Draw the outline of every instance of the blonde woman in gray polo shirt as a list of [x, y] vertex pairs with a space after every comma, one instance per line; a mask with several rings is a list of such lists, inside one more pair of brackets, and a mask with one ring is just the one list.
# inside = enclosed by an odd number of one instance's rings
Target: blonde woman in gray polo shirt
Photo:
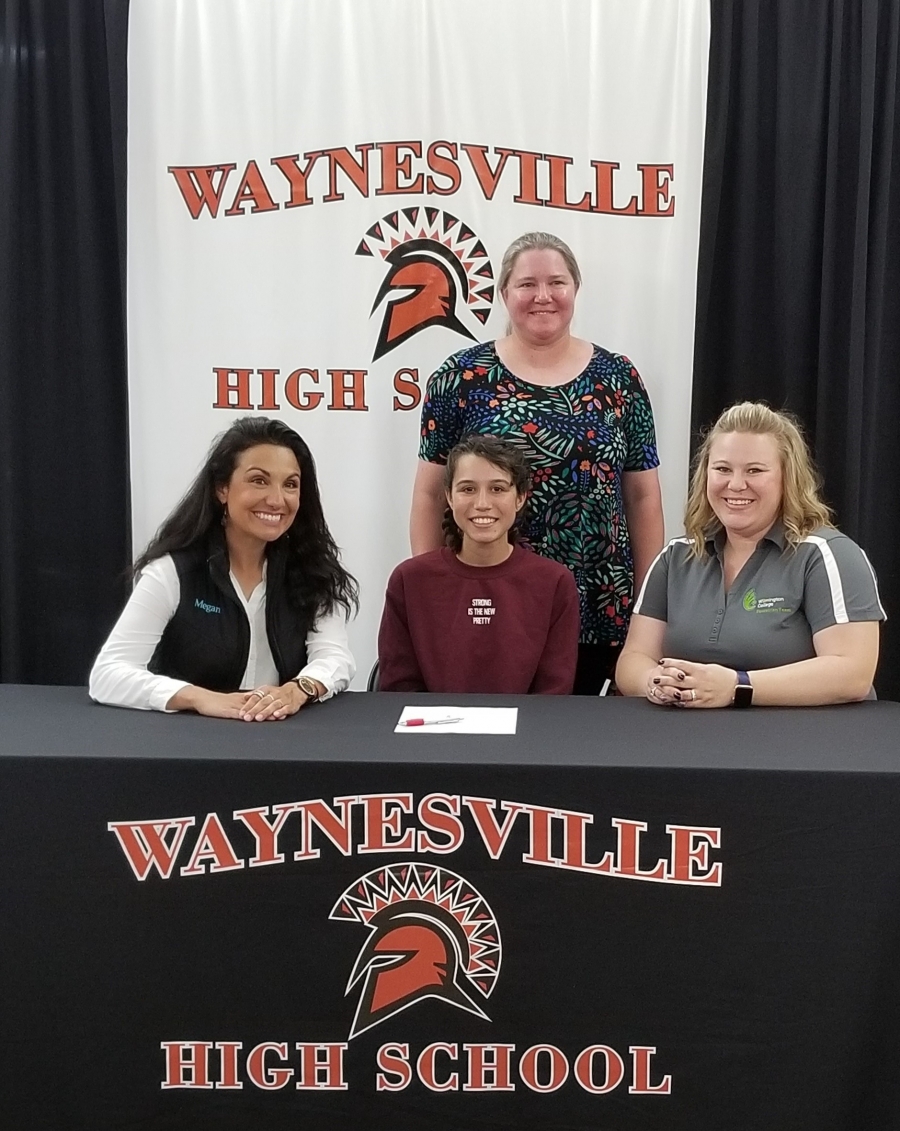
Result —
[[690, 708], [765, 705], [802, 706], [840, 703], [873, 697], [872, 683], [878, 659], [879, 623], [885, 618], [872, 569], [862, 549], [833, 526], [830, 512], [819, 496], [817, 476], [806, 444], [794, 419], [761, 403], [743, 402], [726, 409], [708, 434], [697, 456], [685, 517], [686, 537], [673, 539], [652, 564], [635, 604], [629, 632], [616, 671], [617, 686], [626, 695], [647, 697], [652, 703]]

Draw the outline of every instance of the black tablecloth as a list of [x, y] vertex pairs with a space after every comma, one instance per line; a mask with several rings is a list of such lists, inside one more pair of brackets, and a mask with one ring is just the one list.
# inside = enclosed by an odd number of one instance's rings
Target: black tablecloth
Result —
[[[519, 696], [348, 694], [308, 709], [283, 723], [267, 725], [105, 708], [89, 702], [83, 689], [0, 685], [0, 757], [15, 755], [55, 757], [205, 759], [335, 762], [427, 762], [747, 770], [798, 770], [900, 773], [900, 703], [880, 702], [797, 710], [755, 708], [749, 711], [678, 710], [655, 707], [639, 699]], [[403, 707], [409, 703], [518, 707], [518, 732], [513, 736], [397, 735], [392, 732]]]
[[0, 1102], [7, 1125], [22, 1129], [481, 1128], [851, 1129], [900, 1127], [900, 1087], [890, 1066], [900, 1038], [900, 704], [880, 703], [806, 710], [673, 711], [630, 700], [420, 696], [415, 702], [518, 706], [518, 732], [512, 736], [394, 735], [404, 695], [347, 695], [278, 724], [251, 724], [99, 708], [77, 689], [0, 687], [3, 1035]]

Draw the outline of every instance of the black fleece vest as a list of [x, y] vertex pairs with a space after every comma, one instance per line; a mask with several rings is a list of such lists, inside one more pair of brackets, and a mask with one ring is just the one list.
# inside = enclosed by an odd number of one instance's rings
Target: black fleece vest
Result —
[[[180, 600], [174, 615], [167, 625], [148, 665], [150, 671], [214, 691], [229, 692], [238, 690], [246, 667], [250, 644], [250, 625], [245, 611], [232, 587], [224, 538], [216, 532], [208, 544], [172, 553], [180, 584]], [[308, 628], [300, 615], [289, 605], [284, 587], [285, 552], [276, 542], [267, 551], [265, 619], [268, 640], [281, 683], [294, 678], [307, 662], [306, 639]]]

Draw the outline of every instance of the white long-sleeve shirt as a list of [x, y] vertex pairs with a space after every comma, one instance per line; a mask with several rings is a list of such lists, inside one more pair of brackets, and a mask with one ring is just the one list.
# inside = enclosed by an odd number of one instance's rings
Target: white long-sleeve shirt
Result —
[[[168, 623], [174, 615], [180, 601], [180, 584], [175, 563], [169, 554], [150, 562], [142, 572], [126, 606], [95, 661], [89, 679], [89, 695], [99, 703], [140, 709], [165, 711], [170, 700], [187, 682], [148, 672], [147, 666]], [[319, 618], [306, 639], [308, 662], [298, 674], [317, 680], [326, 688], [324, 700], [347, 688], [356, 672], [355, 663], [349, 648], [344, 618], [335, 612]], [[237, 597], [245, 611], [250, 625], [250, 644], [246, 668], [239, 687], [248, 690], [263, 684], [278, 685], [280, 681], [267, 636], [265, 621], [266, 566], [262, 579], [248, 599], [232, 573], [230, 578]]]

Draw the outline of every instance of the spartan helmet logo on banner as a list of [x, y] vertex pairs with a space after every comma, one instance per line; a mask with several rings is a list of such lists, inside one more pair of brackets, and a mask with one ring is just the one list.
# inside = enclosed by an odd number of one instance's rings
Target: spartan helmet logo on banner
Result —
[[360, 984], [359, 1000], [349, 1035], [351, 1039], [425, 998], [436, 998], [487, 1019], [478, 1001], [486, 1001], [492, 993], [498, 977], [502, 951], [498, 925], [490, 907], [478, 891], [462, 877], [446, 869], [420, 863], [391, 865], [369, 872], [345, 890], [330, 913], [329, 919], [362, 923], [370, 932], [354, 965], [345, 994]]
[[434, 207], [411, 207], [387, 214], [370, 227], [356, 249], [356, 255], [381, 257], [388, 267], [372, 307], [372, 315], [381, 303], [385, 303], [381, 328], [373, 356], [375, 361], [420, 331], [432, 326], [443, 326], [471, 340], [477, 337], [466, 325], [464, 319], [483, 326], [489, 316], [495, 293], [493, 269], [484, 245], [474, 232], [455, 216]]

